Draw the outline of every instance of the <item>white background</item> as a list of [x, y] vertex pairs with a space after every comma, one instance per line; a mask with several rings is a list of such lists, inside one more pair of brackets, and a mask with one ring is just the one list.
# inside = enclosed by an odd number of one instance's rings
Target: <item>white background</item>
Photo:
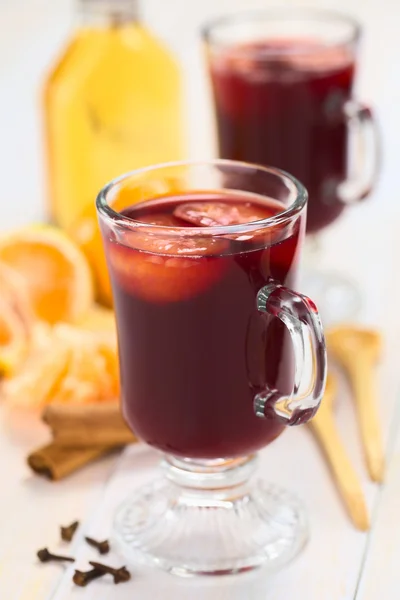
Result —
[[[154, 476], [157, 458], [151, 451], [134, 449], [118, 459], [112, 458], [95, 465], [56, 485], [33, 477], [23, 463], [28, 451], [46, 439], [46, 431], [31, 417], [16, 417], [0, 408], [0, 600], [140, 599], [209, 600], [354, 600], [398, 600], [400, 580], [400, 525], [397, 508], [400, 498], [400, 443], [397, 406], [399, 378], [400, 324], [399, 320], [400, 194], [398, 190], [400, 116], [400, 5], [394, 0], [353, 0], [330, 2], [308, 0], [307, 5], [336, 7], [359, 17], [365, 28], [356, 95], [376, 107], [383, 132], [384, 168], [376, 193], [363, 205], [349, 211], [325, 234], [323, 262], [355, 278], [363, 294], [363, 308], [358, 321], [378, 327], [385, 337], [385, 352], [380, 370], [380, 411], [390, 459], [386, 486], [381, 490], [368, 481], [349, 394], [342, 383], [335, 413], [347, 447], [361, 479], [373, 518], [373, 532], [360, 535], [349, 523], [324, 462], [307, 428], [290, 431], [262, 453], [262, 475], [292, 489], [303, 498], [310, 516], [311, 541], [300, 559], [272, 580], [262, 576], [216, 587], [197, 582], [182, 583], [160, 575], [137, 572], [134, 583], [116, 589], [102, 581], [83, 591], [71, 588], [71, 573], [56, 566], [37, 566], [34, 553], [42, 544], [57, 548], [58, 526], [80, 517], [87, 531], [97, 537], [108, 536], [113, 508], [129, 489]], [[39, 218], [44, 204], [39, 92], [44, 73], [67, 37], [73, 19], [70, 0], [0, 0], [0, 145], [1, 205], [0, 230]], [[143, 13], [150, 26], [172, 46], [183, 66], [186, 80], [191, 155], [200, 158], [212, 154], [211, 122], [204, 70], [197, 33], [200, 23], [211, 16], [243, 7], [269, 6], [269, 0], [142, 0]], [[85, 567], [84, 559], [88, 554], [80, 533], [72, 549], [80, 558], [79, 566]], [[298, 0], [280, 1], [279, 5], [302, 5]]]

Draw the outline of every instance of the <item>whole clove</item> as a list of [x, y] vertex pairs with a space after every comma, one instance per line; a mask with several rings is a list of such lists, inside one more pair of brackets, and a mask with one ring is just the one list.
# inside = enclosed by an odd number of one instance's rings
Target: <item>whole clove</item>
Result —
[[94, 567], [91, 571], [83, 572], [76, 569], [73, 578], [73, 582], [78, 586], [82, 587], [86, 587], [89, 583], [95, 580], [104, 576], [105, 572]]
[[125, 566], [118, 569], [113, 568], [103, 564], [92, 561], [90, 561], [90, 565], [104, 574], [109, 574], [113, 576], [115, 585], [122, 582], [126, 582], [131, 579], [131, 575]]
[[60, 528], [61, 532], [61, 536], [62, 540], [67, 542], [71, 542], [79, 526], [79, 521], [75, 521], [70, 525], [66, 527], [61, 526]]
[[101, 555], [104, 555], [110, 552], [110, 545], [108, 541], [109, 540], [105, 540], [101, 542], [100, 542], [89, 537], [85, 537], [86, 542], [90, 545], [98, 550]]
[[42, 549], [37, 552], [37, 556], [42, 563], [50, 562], [54, 561], [61, 562], [75, 562], [75, 559], [71, 557], [61, 556], [53, 554], [46, 548]]

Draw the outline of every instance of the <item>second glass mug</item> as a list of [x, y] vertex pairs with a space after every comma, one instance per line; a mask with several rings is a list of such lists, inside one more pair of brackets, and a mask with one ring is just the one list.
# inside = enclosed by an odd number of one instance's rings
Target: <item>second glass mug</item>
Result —
[[[347, 205], [357, 202], [368, 196], [376, 180], [379, 164], [378, 134], [371, 109], [353, 98], [357, 53], [361, 27], [353, 18], [332, 11], [306, 8], [277, 8], [257, 11], [246, 11], [220, 18], [205, 27], [203, 33], [206, 46], [215, 101], [220, 157], [227, 159], [242, 160], [282, 168], [297, 177], [306, 187], [310, 196], [307, 221], [307, 233], [315, 234], [338, 218]], [[349, 138], [353, 142], [349, 149]]]
[[[326, 375], [326, 355], [324, 338], [316, 307], [310, 299], [294, 290], [305, 226], [307, 191], [296, 179], [279, 170], [226, 160], [168, 164], [147, 168], [125, 175], [109, 184], [98, 196], [97, 206], [113, 291], [118, 333], [123, 412], [130, 427], [143, 441], [164, 453], [164, 477], [138, 491], [123, 504], [115, 517], [115, 537], [127, 558], [143, 560], [176, 574], [232, 574], [265, 565], [277, 568], [293, 558], [307, 539], [306, 519], [301, 504], [287, 492], [252, 478], [258, 451], [274, 440], [286, 426], [304, 423], [314, 415], [323, 394]], [[189, 208], [221, 217], [225, 225], [183, 222], [180, 218]], [[229, 220], [236, 214], [256, 215], [250, 222]]]
[[362, 299], [355, 285], [339, 272], [332, 273], [321, 264], [321, 232], [340, 217], [346, 207], [368, 197], [376, 182], [380, 166], [380, 147], [378, 130], [371, 109], [353, 97], [361, 26], [351, 17], [321, 8], [279, 8], [239, 12], [213, 21], [203, 31], [214, 96], [219, 150], [219, 156], [226, 159], [243, 160], [282, 168], [297, 177], [307, 188], [309, 195], [307, 223], [306, 268], [301, 288], [317, 300], [325, 321], [331, 324], [352, 318], [358, 313]]

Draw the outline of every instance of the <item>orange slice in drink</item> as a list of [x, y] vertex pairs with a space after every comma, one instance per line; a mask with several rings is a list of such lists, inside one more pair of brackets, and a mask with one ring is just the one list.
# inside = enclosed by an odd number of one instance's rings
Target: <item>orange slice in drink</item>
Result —
[[127, 292], [148, 301], [156, 303], [163, 303], [187, 300], [210, 289], [222, 276], [227, 266], [225, 260], [219, 256], [228, 248], [228, 243], [224, 240], [216, 240], [204, 238], [192, 238], [179, 240], [147, 235], [141, 231], [132, 233], [128, 241], [135, 249], [111, 243], [109, 249], [109, 259], [116, 279]]
[[175, 216], [194, 225], [205, 227], [216, 226], [230, 226], [254, 222], [268, 218], [276, 214], [276, 210], [272, 210], [266, 207], [256, 204], [250, 203], [207, 201], [200, 201], [181, 204], [173, 211]]

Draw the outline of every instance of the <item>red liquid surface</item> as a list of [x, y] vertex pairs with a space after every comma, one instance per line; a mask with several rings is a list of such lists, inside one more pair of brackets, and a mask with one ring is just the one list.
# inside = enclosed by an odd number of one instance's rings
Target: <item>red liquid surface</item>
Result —
[[[319, 46], [311, 40], [273, 43], [262, 43], [237, 47], [212, 60], [211, 69], [216, 105], [220, 155], [224, 158], [248, 161], [284, 169], [299, 179], [309, 192], [307, 232], [315, 232], [333, 222], [345, 208], [337, 193], [337, 186], [347, 178], [347, 153], [348, 133], [343, 111], [344, 104], [351, 96], [354, 74], [354, 62], [348, 50]], [[273, 58], [270, 50], [285, 49], [285, 55]]]
[[221, 192], [170, 197], [148, 202], [125, 210], [123, 214], [141, 222], [174, 226], [192, 227], [200, 236], [186, 241], [154, 233], [154, 228], [129, 233], [117, 243], [109, 232], [104, 232], [112, 281], [118, 329], [124, 413], [129, 425], [147, 443], [161, 450], [183, 457], [203, 459], [225, 458], [246, 455], [268, 444], [282, 432], [282, 425], [273, 417], [262, 419], [255, 415], [253, 407], [254, 396], [267, 386], [290, 392], [293, 384], [293, 360], [291, 343], [285, 328], [279, 320], [259, 313], [256, 308], [256, 295], [260, 288], [272, 279], [288, 286], [294, 286], [303, 227], [300, 216], [292, 223], [245, 235], [235, 234], [216, 237], [201, 237], [209, 225], [224, 219], [231, 222], [271, 216], [282, 210], [282, 205], [266, 201], [254, 202], [254, 196], [236, 195]]

